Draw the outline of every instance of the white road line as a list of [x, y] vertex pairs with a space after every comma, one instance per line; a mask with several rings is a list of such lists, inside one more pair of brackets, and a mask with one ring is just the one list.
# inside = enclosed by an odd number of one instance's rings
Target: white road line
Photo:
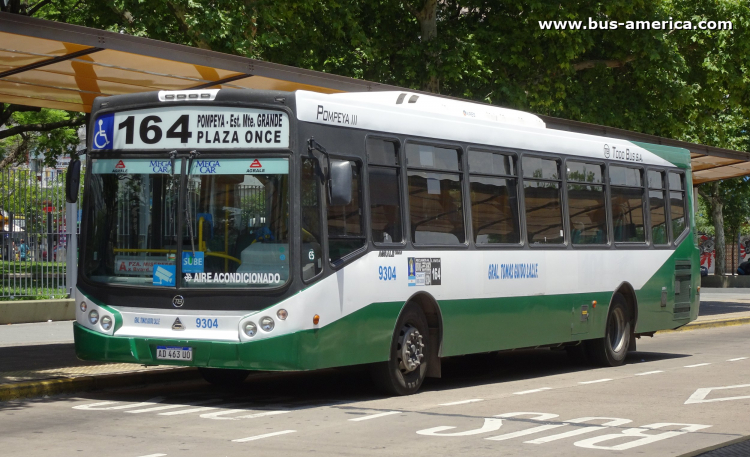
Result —
[[125, 411], [125, 413], [130, 413], [135, 414], [149, 412], [159, 411], [171, 409], [181, 408], [211, 403], [217, 403], [221, 401], [221, 399], [208, 399], [210, 400], [205, 400], [194, 402], [191, 404], [186, 404], [168, 405], [135, 410]]
[[438, 405], [440, 406], [449, 406], [465, 404], [484, 401], [482, 400], [484, 399], [468, 399], [470, 400], [465, 400], [447, 403], [441, 404]]
[[710, 363], [699, 363], [701, 364], [696, 364], [692, 365], [684, 366], [686, 368], [690, 368], [704, 366], [710, 365]]
[[551, 388], [549, 387], [544, 387], [542, 388], [536, 389], [518, 392], [514, 393], [516, 395], [522, 395], [539, 392], [547, 390], [551, 390]]
[[591, 384], [605, 382], [613, 380], [610, 378], [603, 378], [605, 379], [601, 379], [589, 381], [579, 382], [579, 384]]
[[142, 456], [139, 457], [162, 457], [167, 456], [167, 454], [163, 454], [159, 453], [160, 454], [153, 454]]
[[286, 430], [282, 431], [276, 432], [250, 437], [239, 439], [231, 440], [234, 442], [245, 442], [257, 440], [270, 437], [282, 435], [290, 433], [295, 433], [297, 430]]
[[736, 358], [727, 360], [729, 362], [731, 362], [743, 360], [747, 359], [749, 357], [738, 357], [740, 358]]
[[399, 414], [403, 414], [403, 412], [399, 411], [391, 411], [387, 412], [379, 413], [376, 414], [360, 417], [352, 419], [349, 419], [349, 421], [361, 421], [373, 419], [390, 415]]
[[218, 407], [204, 407], [194, 408], [183, 410], [167, 412], [162, 413], [158, 413], [158, 415], [163, 415], [168, 416], [188, 414], [213, 410], [220, 408]]
[[663, 371], [659, 370], [654, 371], [646, 372], [635, 374], [635, 376], [641, 376], [654, 374], [663, 373]]

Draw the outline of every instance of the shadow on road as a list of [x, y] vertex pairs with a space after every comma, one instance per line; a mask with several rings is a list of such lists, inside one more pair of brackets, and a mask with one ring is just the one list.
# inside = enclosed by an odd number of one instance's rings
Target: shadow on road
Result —
[[[232, 403], [234, 408], [245, 409], [311, 408], [329, 405], [343, 405], [349, 403], [384, 398], [374, 388], [366, 366], [350, 367], [298, 373], [252, 373], [246, 382], [234, 388], [217, 387], [202, 381], [194, 381], [146, 386], [135, 386], [131, 388], [80, 394], [73, 396], [0, 403], [0, 412], [51, 401], [77, 401], [88, 398], [92, 401], [138, 402], [160, 397], [163, 403], [189, 403], [206, 399], [220, 399], [222, 403]], [[473, 386], [531, 379], [593, 369], [589, 366], [572, 364], [563, 350], [538, 349], [534, 350], [518, 350], [499, 353], [479, 354], [444, 359], [442, 366], [442, 378], [428, 378], [423, 385], [423, 391], [440, 391]], [[673, 358], [688, 357], [682, 354], [647, 352], [635, 352], [628, 356], [628, 364], [644, 363]]]
[[732, 302], [710, 301], [701, 301], [700, 306], [700, 316], [707, 316], [724, 314], [741, 313], [750, 312], [750, 303]]

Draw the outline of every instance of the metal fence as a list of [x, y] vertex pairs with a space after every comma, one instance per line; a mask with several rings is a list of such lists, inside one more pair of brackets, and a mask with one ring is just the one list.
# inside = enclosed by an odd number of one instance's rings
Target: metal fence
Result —
[[[66, 275], [75, 272], [75, 260], [77, 256], [77, 239], [71, 239], [79, 233], [77, 206], [65, 202], [65, 170], [47, 170], [40, 172], [24, 169], [0, 170], [0, 236], [2, 236], [0, 262], [0, 301], [19, 298], [64, 298], [70, 295], [72, 285]], [[68, 270], [69, 257], [73, 266]], [[74, 248], [73, 252], [68, 255], [69, 248]]]

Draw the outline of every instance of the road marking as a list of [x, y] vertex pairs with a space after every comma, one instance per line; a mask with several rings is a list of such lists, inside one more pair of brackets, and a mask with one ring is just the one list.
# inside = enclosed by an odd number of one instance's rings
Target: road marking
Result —
[[542, 388], [536, 389], [518, 392], [514, 393], [516, 395], [522, 395], [539, 392], [547, 390], [551, 390], [551, 388], [549, 387], [544, 387]]
[[169, 416], [187, 414], [208, 411], [216, 409], [220, 407], [200, 407], [198, 408], [193, 408], [184, 410], [167, 412], [162, 413], [158, 413], [158, 415], [162, 415]]
[[209, 399], [195, 402], [191, 404], [185, 404], [169, 405], [154, 407], [143, 409], [125, 411], [125, 413], [139, 414], [140, 413], [159, 411], [170, 409], [182, 408], [186, 407], [195, 406], [211, 403], [216, 403], [222, 401], [219, 399]]
[[488, 438], [484, 438], [488, 440], [501, 441], [506, 440], [550, 430], [568, 425], [569, 424], [564, 423], [562, 424], [556, 424], [544, 425], [528, 429], [497, 436]]
[[609, 378], [605, 378], [603, 379], [593, 380], [591, 381], [579, 382], [579, 384], [591, 384], [610, 381], [613, 379]]
[[160, 454], [153, 454], [142, 456], [140, 457], [162, 457], [167, 456], [167, 454], [163, 454], [159, 453]]
[[278, 411], [269, 411], [258, 413], [240, 416], [237, 416], [231, 419], [249, 419], [276, 415], [283, 414], [291, 412], [292, 411], [280, 410]]
[[724, 390], [750, 387], [750, 384], [745, 384], [743, 385], [739, 385], [719, 387], [704, 388], [700, 388], [696, 390], [684, 404], [704, 403], [726, 401], [745, 399], [750, 398], [750, 395], [731, 397], [716, 398], [707, 400], [705, 399], [711, 391], [718, 390]]
[[641, 376], [654, 374], [663, 373], [663, 371], [659, 370], [654, 371], [646, 372], [635, 374], [635, 376]]
[[109, 401], [83, 405], [74, 406], [73, 409], [82, 410], [116, 410], [140, 407], [147, 406], [151, 406], [155, 404], [159, 403], [164, 400], [165, 397], [155, 397], [145, 402], [135, 403], [128, 403], [123, 405], [104, 407], [101, 406], [112, 404], [117, 404], [118, 402]]
[[738, 357], [740, 358], [736, 358], [727, 360], [729, 362], [731, 362], [743, 360], [747, 359], [749, 357]]
[[391, 411], [387, 412], [379, 413], [376, 414], [360, 417], [352, 419], [349, 419], [349, 421], [361, 421], [373, 419], [390, 415], [399, 414], [403, 414], [403, 412], [399, 411]]
[[283, 431], [276, 432], [250, 437], [239, 439], [231, 440], [234, 442], [245, 442], [257, 440], [275, 436], [277, 436], [296, 432], [296, 430], [287, 430]]
[[710, 365], [710, 363], [699, 363], [701, 364], [696, 364], [692, 365], [684, 366], [686, 368], [690, 368], [704, 366]]
[[482, 400], [484, 399], [468, 399], [470, 400], [465, 400], [447, 403], [443, 404], [439, 404], [439, 406], [449, 406], [465, 404], [484, 401]]

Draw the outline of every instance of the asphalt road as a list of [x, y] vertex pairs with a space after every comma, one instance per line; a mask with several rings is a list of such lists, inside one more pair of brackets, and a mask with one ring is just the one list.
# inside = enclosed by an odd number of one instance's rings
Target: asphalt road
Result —
[[0, 403], [0, 448], [3, 456], [77, 455], [138, 456], [291, 455], [310, 454], [327, 455], [537, 455], [541, 456], [678, 455], [750, 435], [750, 326], [740, 326], [664, 334], [638, 341], [638, 352], [632, 354], [627, 365], [616, 368], [595, 368], [571, 365], [563, 351], [540, 350], [460, 357], [445, 361], [442, 379], [428, 379], [420, 393], [409, 397], [388, 398], [375, 394], [365, 371], [352, 369], [290, 374], [255, 375], [237, 390], [220, 389], [199, 381], [51, 398]]

